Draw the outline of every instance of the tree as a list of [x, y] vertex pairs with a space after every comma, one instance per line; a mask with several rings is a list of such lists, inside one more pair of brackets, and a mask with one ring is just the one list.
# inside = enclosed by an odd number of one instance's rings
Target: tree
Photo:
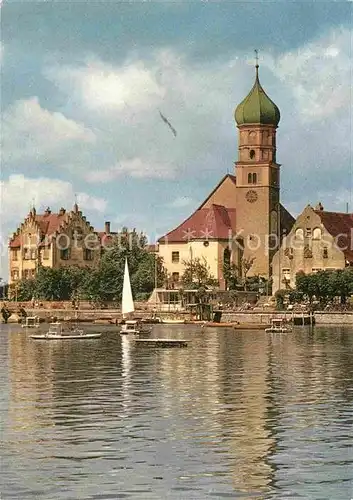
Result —
[[36, 280], [34, 279], [21, 279], [16, 285], [16, 297], [18, 301], [30, 301], [35, 296], [36, 290]]
[[181, 279], [183, 285], [185, 289], [197, 289], [201, 287], [210, 286], [214, 286], [218, 285], [218, 281], [214, 277], [210, 271], [210, 267], [207, 263], [207, 261], [203, 256], [202, 258], [196, 257], [196, 258], [182, 261], [185, 267], [184, 272]]
[[241, 263], [243, 273], [244, 281], [244, 289], [247, 290], [247, 275], [254, 263], [256, 258], [255, 257], [251, 257], [247, 258], [242, 256]]
[[226, 289], [231, 290], [232, 290], [236, 289], [238, 284], [239, 284], [239, 270], [237, 266], [233, 263], [227, 260], [224, 260], [223, 267], [223, 276], [225, 281]]

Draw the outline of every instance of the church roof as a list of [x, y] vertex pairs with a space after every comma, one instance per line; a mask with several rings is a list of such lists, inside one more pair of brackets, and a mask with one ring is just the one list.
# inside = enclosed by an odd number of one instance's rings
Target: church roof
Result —
[[225, 240], [229, 238], [234, 230], [235, 232], [236, 210], [227, 208], [221, 205], [212, 204], [210, 208], [201, 208], [195, 211], [192, 215], [176, 228], [158, 240], [161, 243], [186, 243], [191, 240]]
[[352, 236], [353, 224], [353, 214], [351, 213], [330, 212], [322, 210], [315, 210], [315, 212], [320, 218], [322, 223], [326, 229], [336, 240], [337, 247], [342, 250], [347, 260], [353, 263], [353, 240]]
[[280, 110], [272, 100], [266, 94], [260, 83], [258, 75], [258, 65], [256, 65], [256, 75], [255, 82], [250, 92], [245, 98], [237, 107], [235, 111], [235, 119], [238, 125], [251, 124], [261, 124], [277, 126], [280, 120]]

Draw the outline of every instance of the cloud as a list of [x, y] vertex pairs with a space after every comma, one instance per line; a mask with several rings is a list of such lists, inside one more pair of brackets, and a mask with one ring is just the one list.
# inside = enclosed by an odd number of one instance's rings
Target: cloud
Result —
[[[95, 134], [80, 123], [68, 118], [62, 112], [52, 112], [46, 109], [42, 108], [37, 97], [33, 97], [29, 99], [17, 101], [4, 112], [2, 120], [2, 160], [5, 164], [18, 165], [22, 163], [31, 164], [44, 163], [58, 167], [71, 165], [74, 158], [79, 156], [82, 148], [95, 144], [96, 139]], [[70, 148], [74, 148], [74, 154], [70, 156]]]
[[142, 111], [153, 106], [165, 96], [165, 90], [156, 80], [151, 68], [147, 68], [143, 61], [137, 61], [116, 67], [95, 59], [86, 61], [85, 65], [78, 67], [63, 66], [49, 69], [44, 72], [49, 78], [53, 78], [60, 86], [75, 88], [75, 94], [82, 100], [87, 108], [111, 112], [115, 112], [130, 105]]
[[167, 179], [173, 177], [173, 173], [167, 166], [157, 162], [152, 164], [142, 160], [139, 158], [134, 158], [134, 159], [122, 161], [118, 164], [116, 166], [101, 170], [88, 172], [85, 176], [86, 181], [92, 183], [107, 183], [125, 174], [134, 178], [158, 178]]
[[191, 198], [186, 196], [182, 196], [173, 200], [171, 203], [167, 204], [168, 207], [173, 208], [181, 208], [189, 206], [193, 204], [194, 202], [195, 201]]
[[306, 45], [281, 55], [271, 65], [274, 71], [293, 93], [302, 119], [310, 122], [324, 119], [333, 115], [339, 110], [347, 106], [352, 107], [350, 91], [352, 83], [352, 57], [351, 53], [353, 30], [343, 29], [334, 29], [329, 33]]
[[[34, 202], [35, 206], [44, 208], [48, 206], [60, 208], [62, 206], [73, 206], [75, 198], [74, 188], [70, 182], [56, 179], [44, 178], [28, 178], [21, 174], [16, 175], [11, 175], [8, 180], [1, 181], [0, 185], [1, 203], [1, 215], [2, 225], [7, 226], [11, 224], [17, 225], [26, 215]], [[102, 213], [105, 211], [107, 204], [106, 200], [92, 196], [84, 192], [76, 193], [79, 206], [84, 210], [95, 211]]]

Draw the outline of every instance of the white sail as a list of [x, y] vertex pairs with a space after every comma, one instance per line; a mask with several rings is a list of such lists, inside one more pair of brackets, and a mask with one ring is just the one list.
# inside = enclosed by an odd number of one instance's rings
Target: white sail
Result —
[[127, 259], [125, 261], [124, 279], [123, 283], [122, 304], [122, 311], [123, 317], [129, 313], [134, 312], [134, 304], [133, 300], [131, 287]]

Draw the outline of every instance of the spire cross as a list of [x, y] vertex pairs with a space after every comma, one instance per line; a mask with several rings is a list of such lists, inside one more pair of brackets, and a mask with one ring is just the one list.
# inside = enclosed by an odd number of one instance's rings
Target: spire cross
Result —
[[258, 61], [259, 63], [258, 53], [258, 49], [256, 49], [254, 50], [255, 54], [256, 68], [260, 67], [259, 66]]

